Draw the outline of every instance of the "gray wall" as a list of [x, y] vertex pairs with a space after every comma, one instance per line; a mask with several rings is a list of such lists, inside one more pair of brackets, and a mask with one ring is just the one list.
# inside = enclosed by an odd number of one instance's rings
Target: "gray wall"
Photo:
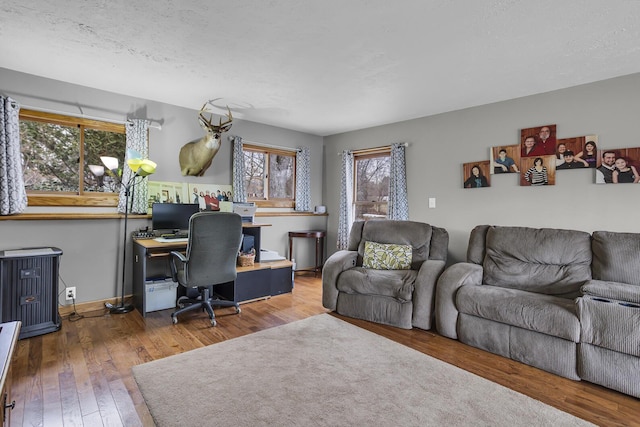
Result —
[[[559, 138], [599, 134], [599, 146], [605, 148], [640, 147], [634, 126], [640, 109], [640, 73], [582, 86], [323, 138], [237, 119], [230, 133], [240, 135], [248, 140], [289, 147], [304, 145], [311, 147], [312, 168], [312, 205], [326, 204], [330, 217], [272, 217], [259, 219], [273, 226], [263, 228], [263, 246], [286, 255], [288, 251], [286, 232], [290, 230], [328, 228], [327, 250], [331, 253], [335, 251], [340, 185], [339, 151], [373, 147], [401, 141], [409, 142], [407, 161], [410, 218], [447, 228], [451, 235], [449, 263], [464, 260], [470, 230], [477, 224], [522, 225], [537, 227], [557, 227], [591, 231], [599, 229], [640, 232], [640, 185], [594, 185], [593, 170], [558, 171], [557, 185], [541, 188], [519, 187], [516, 174], [492, 176], [492, 188], [462, 189], [462, 163], [489, 159], [490, 146], [518, 144], [520, 128], [557, 123]], [[84, 105], [84, 114], [121, 120], [126, 116], [161, 120], [163, 129], [150, 131], [150, 157], [160, 165], [155, 180], [221, 184], [231, 182], [231, 147], [225, 143], [204, 178], [181, 177], [176, 158], [183, 143], [202, 135], [195, 119], [197, 106], [193, 110], [96, 90], [0, 69], [0, 92], [11, 96], [28, 106], [75, 112], [74, 104]], [[67, 285], [78, 287], [79, 302], [108, 298], [117, 294], [121, 228], [121, 220], [61, 220], [57, 221], [0, 221], [0, 250], [41, 245], [62, 247], [61, 274]], [[299, 239], [293, 244], [300, 267], [313, 265], [313, 244]], [[428, 197], [436, 197], [437, 208], [428, 210]], [[132, 220], [131, 229], [142, 226], [146, 221]]]
[[[160, 121], [163, 130], [150, 129], [150, 156], [159, 166], [152, 180], [212, 184], [232, 184], [231, 143], [224, 137], [223, 144], [212, 164], [203, 177], [182, 177], [177, 159], [180, 148], [184, 143], [202, 136], [203, 132], [197, 121], [197, 111], [202, 105], [189, 109], [97, 90], [0, 68], [0, 93], [11, 96], [24, 106], [78, 115], [80, 111], [75, 105], [80, 105], [85, 115], [120, 121], [126, 118], [144, 118]], [[6, 220], [0, 221], [0, 250], [39, 246], [58, 246], [64, 251], [61, 260], [61, 276], [67, 285], [77, 287], [78, 302], [100, 300], [118, 295], [120, 277], [118, 259], [122, 249], [122, 221], [118, 219], [102, 220], [38, 220], [28, 221]], [[312, 206], [322, 204], [323, 160], [323, 142], [321, 137], [247, 121], [236, 117], [229, 135], [239, 135], [250, 141], [286, 147], [309, 146], [311, 155], [311, 186]], [[282, 255], [288, 255], [287, 230], [326, 228], [326, 217], [306, 216], [302, 217], [259, 217], [257, 222], [273, 224], [262, 229], [262, 247], [278, 251]], [[26, 212], [115, 212], [115, 209], [29, 207]], [[313, 252], [300, 253], [300, 267], [313, 265]], [[148, 220], [134, 219], [129, 222], [129, 230], [134, 230], [147, 224]], [[203, 94], [203, 101], [212, 97], [216, 94]], [[127, 293], [132, 289], [127, 281]]]
[[[517, 174], [492, 175], [491, 188], [463, 189], [462, 164], [489, 159], [490, 146], [518, 144], [520, 129], [547, 124], [557, 124], [557, 137], [562, 138], [594, 134], [599, 135], [599, 148], [623, 148], [640, 146], [636, 126], [640, 109], [640, 73], [619, 78], [533, 96], [332, 136], [325, 138], [325, 201], [329, 212], [338, 212], [340, 180], [340, 159], [337, 153], [345, 149], [357, 149], [404, 141], [411, 145], [406, 149], [410, 218], [446, 228], [450, 234], [449, 263], [464, 260], [470, 230], [477, 224], [488, 224], [567, 228], [587, 231], [602, 230], [640, 232], [640, 185], [595, 185], [593, 170], [557, 171], [555, 186], [539, 187], [519, 187]], [[329, 246], [334, 252], [338, 217], [334, 215], [329, 218]], [[428, 197], [436, 197], [436, 209], [428, 209]]]

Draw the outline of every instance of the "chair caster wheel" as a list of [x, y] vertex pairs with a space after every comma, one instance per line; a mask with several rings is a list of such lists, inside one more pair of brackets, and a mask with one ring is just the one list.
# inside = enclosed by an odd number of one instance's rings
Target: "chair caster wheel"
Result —
[[178, 322], [178, 320], [176, 316], [172, 316], [172, 322], [175, 326]]
[[236, 307], [236, 314], [240, 314], [241, 313], [241, 309], [240, 307]]
[[211, 326], [214, 327], [217, 325], [217, 321], [215, 319], [211, 319]]

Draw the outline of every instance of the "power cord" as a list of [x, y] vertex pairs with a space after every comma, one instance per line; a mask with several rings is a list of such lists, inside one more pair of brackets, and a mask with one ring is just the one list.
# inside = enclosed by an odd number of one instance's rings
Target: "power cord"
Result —
[[77, 313], [75, 303], [75, 298], [72, 298], [73, 310], [68, 316], [68, 320], [71, 322], [74, 322], [79, 320], [85, 317], [84, 315]]
[[[103, 317], [108, 313], [104, 313], [99, 315], [87, 316], [83, 314], [78, 313], [76, 307], [76, 301], [74, 296], [72, 299], [73, 311], [66, 317], [70, 322], [74, 322], [80, 320], [84, 318], [94, 318]], [[63, 283], [64, 287], [62, 291], [58, 295], [58, 303], [59, 301], [59, 297], [64, 294], [65, 295], [67, 294], [66, 291], [68, 287], [61, 275], [59, 275], [59, 280]]]

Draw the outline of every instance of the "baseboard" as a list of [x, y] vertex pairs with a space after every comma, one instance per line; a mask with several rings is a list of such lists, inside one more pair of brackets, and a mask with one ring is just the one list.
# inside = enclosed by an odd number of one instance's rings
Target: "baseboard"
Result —
[[[119, 302], [120, 298], [110, 298], [108, 299], [79, 303], [67, 305], [60, 305], [58, 310], [61, 317], [67, 316], [73, 313], [73, 312], [80, 313], [103, 310], [107, 310], [105, 304], [109, 303], [115, 305]], [[130, 301], [132, 296], [128, 295], [129, 296], [125, 296], [125, 302]]]

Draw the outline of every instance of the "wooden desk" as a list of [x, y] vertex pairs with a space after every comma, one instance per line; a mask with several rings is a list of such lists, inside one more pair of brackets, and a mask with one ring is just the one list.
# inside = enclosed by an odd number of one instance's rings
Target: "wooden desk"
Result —
[[[214, 292], [225, 299], [243, 302], [266, 298], [283, 293], [291, 292], [293, 286], [292, 279], [292, 263], [286, 260], [275, 262], [259, 263], [260, 241], [260, 228], [270, 224], [260, 224], [244, 223], [243, 228], [243, 233], [253, 235], [256, 252], [256, 261], [253, 266], [245, 267], [237, 267], [238, 276], [235, 282], [217, 285]], [[158, 242], [152, 239], [134, 239], [133, 258], [133, 293], [134, 299], [133, 304], [143, 316], [146, 316], [148, 304], [145, 286], [156, 280], [171, 280], [171, 274], [169, 261], [170, 251], [186, 251], [187, 242]], [[176, 294], [180, 294], [180, 288]]]

